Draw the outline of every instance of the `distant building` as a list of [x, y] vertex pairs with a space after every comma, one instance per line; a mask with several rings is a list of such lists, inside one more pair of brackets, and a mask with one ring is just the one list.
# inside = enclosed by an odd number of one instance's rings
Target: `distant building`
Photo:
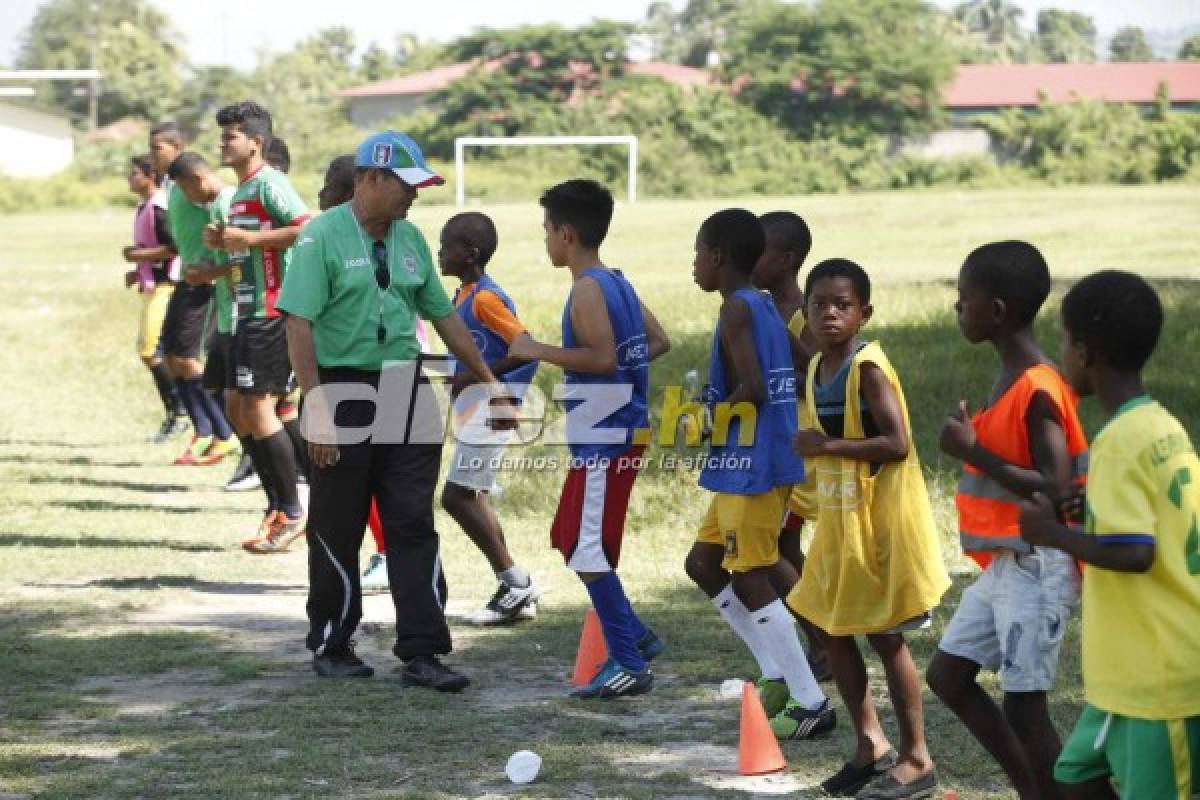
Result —
[[[477, 62], [464, 62], [343, 90], [337, 94], [347, 102], [350, 122], [357, 127], [368, 129], [397, 116], [429, 108], [431, 94], [446, 88], [465, 76], [475, 67]], [[630, 74], [653, 76], [680, 86], [707, 85], [710, 81], [710, 75], [704, 70], [663, 62], [630, 62], [625, 69]], [[499, 67], [500, 61], [488, 61], [483, 66], [484, 71], [491, 71]]]
[[1010, 108], [1034, 109], [1043, 101], [1060, 104], [1084, 99], [1149, 107], [1155, 103], [1160, 86], [1166, 87], [1172, 109], [1181, 110], [1200, 110], [1200, 62], [1154, 62], [1147, 63], [1030, 64], [984, 64], [959, 66], [955, 78], [943, 91], [943, 106], [951, 118], [951, 127], [926, 136], [908, 139], [898, 145], [899, 152], [931, 158], [949, 158], [958, 156], [988, 154], [992, 148], [989, 133], [971, 124], [974, 117]]
[[[1200, 110], [1200, 62], [1157, 62], [1147, 63], [1033, 64], [993, 64], [959, 65], [954, 79], [943, 89], [943, 106], [950, 116], [951, 128], [895, 143], [897, 151], [932, 158], [985, 154], [991, 150], [990, 134], [972, 124], [974, 117], [1008, 108], [1034, 109], [1043, 101], [1065, 103], [1081, 99], [1149, 106], [1155, 103], [1159, 87], [1166, 85], [1172, 108], [1183, 110]], [[467, 75], [478, 62], [466, 62], [344, 90], [338, 94], [347, 102], [351, 122], [357, 127], [371, 128], [395, 116], [429, 108], [430, 96]], [[682, 87], [712, 85], [712, 78], [706, 70], [662, 62], [630, 62], [625, 69], [630, 73], [655, 76]], [[731, 83], [728, 90], [737, 93], [753, 79], [744, 75]], [[484, 63], [486, 72], [498, 68], [499, 60]], [[792, 88], [803, 93], [804, 81], [798, 78]]]
[[1036, 108], [1043, 97], [1051, 103], [1065, 103], [1080, 99], [1100, 100], [1110, 103], [1149, 105], [1154, 104], [1159, 86], [1166, 85], [1172, 106], [1178, 108], [1196, 108], [1200, 103], [1200, 62], [1153, 62], [1147, 63], [1012, 64], [959, 65], [955, 79], [943, 92], [943, 105], [951, 113], [960, 117], [1014, 107]]
[[74, 156], [74, 136], [69, 120], [63, 117], [10, 104], [0, 103], [0, 174], [19, 177], [43, 177], [61, 171], [70, 165]]

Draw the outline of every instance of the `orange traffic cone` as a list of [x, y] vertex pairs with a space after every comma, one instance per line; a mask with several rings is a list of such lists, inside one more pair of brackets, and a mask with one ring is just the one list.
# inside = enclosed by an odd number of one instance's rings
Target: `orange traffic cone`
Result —
[[575, 686], [585, 686], [598, 674], [600, 666], [609, 658], [606, 644], [598, 617], [594, 609], [588, 609], [583, 625], [571, 683]]
[[943, 796], [943, 800], [959, 800], [959, 795], [955, 790], [951, 789], [946, 792]]
[[748, 681], [744, 683], [741, 709], [738, 772], [743, 775], [759, 775], [782, 771], [786, 766], [786, 762], [768, 720], [753, 683]]

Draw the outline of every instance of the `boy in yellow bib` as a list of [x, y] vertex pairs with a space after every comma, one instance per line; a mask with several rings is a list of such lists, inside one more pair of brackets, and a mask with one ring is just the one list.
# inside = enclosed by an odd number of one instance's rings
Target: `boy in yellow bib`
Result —
[[[815, 470], [819, 505], [814, 536], [803, 574], [786, 602], [828, 635], [826, 646], [836, 682], [857, 734], [857, 751], [841, 770], [821, 785], [828, 794], [873, 800], [928, 796], [938, 782], [924, 736], [921, 679], [902, 632], [929, 625], [930, 613], [949, 586], [919, 462], [914, 448], [904, 396], [895, 372], [878, 344], [861, 342], [857, 335], [871, 315], [869, 277], [859, 265], [844, 259], [831, 259], [814, 266], [806, 279], [807, 321], [821, 351], [809, 363], [804, 393], [814, 428], [797, 432], [794, 446]], [[899, 752], [892, 749], [879, 722], [869, 691], [865, 664], [853, 636], [865, 635], [882, 660], [900, 732]]]
[[[765, 236], [765, 247], [750, 277], [753, 287], [769, 293], [792, 338], [794, 365], [798, 378], [802, 376], [809, 357], [816, 349], [815, 340], [807, 328], [804, 312], [805, 300], [798, 273], [812, 246], [812, 236], [807, 224], [798, 214], [783, 210], [769, 212], [759, 217]], [[816, 489], [812, 470], [806, 470], [805, 480], [793, 487], [780, 526], [778, 544], [780, 557], [772, 574], [772, 582], [781, 597], [786, 597], [799, 579], [805, 559], [801, 536], [805, 520], [816, 522]], [[807, 658], [817, 681], [831, 680], [832, 676], [819, 632], [805, 618], [797, 618], [808, 639]], [[812, 428], [812, 423], [807, 414], [807, 407], [802, 398], [797, 403], [799, 428]]]
[[1119, 798], [1131, 800], [1186, 800], [1200, 790], [1200, 464], [1184, 426], [1147, 395], [1139, 373], [1156, 346], [1164, 312], [1155, 291], [1137, 274], [1108, 270], [1088, 276], [1067, 292], [1062, 304], [1063, 342], [1062, 365], [1065, 376], [1079, 395], [1096, 395], [1109, 418], [1093, 439], [1086, 496], [1085, 533], [1060, 525], [1050, 500], [1042, 493], [1021, 504], [1021, 536], [1032, 545], [1055, 547], [1087, 564], [1083, 582], [1082, 664], [1086, 705], [1055, 766], [1055, 777], [1069, 798]]

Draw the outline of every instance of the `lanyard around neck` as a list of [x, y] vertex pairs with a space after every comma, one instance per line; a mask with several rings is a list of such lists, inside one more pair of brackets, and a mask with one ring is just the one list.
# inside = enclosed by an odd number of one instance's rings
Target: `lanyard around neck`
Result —
[[[365, 230], [354, 214], [350, 203], [346, 203], [346, 208], [352, 219], [367, 263], [373, 267], [376, 266], [373, 254], [367, 247]], [[386, 238], [387, 253], [386, 268], [389, 278], [389, 290], [394, 280], [394, 274], [391, 268], [394, 250], [394, 226], [390, 224]], [[379, 288], [377, 284], [381, 297], [385, 294], [387, 290]]]
[[[385, 266], [388, 274], [388, 289], [379, 286], [377, 277], [375, 281], [379, 300], [378, 309], [377, 338], [378, 343], [382, 345], [386, 341], [387, 333], [384, 323], [384, 299], [394, 283], [394, 277], [391, 267], [394, 250], [394, 229], [390, 224], [386, 240], [386, 246], [387, 254]], [[353, 212], [351, 204], [347, 203], [347, 210], [354, 222], [366, 262], [372, 267], [372, 271], [377, 268], [373, 254], [367, 248], [365, 231]]]

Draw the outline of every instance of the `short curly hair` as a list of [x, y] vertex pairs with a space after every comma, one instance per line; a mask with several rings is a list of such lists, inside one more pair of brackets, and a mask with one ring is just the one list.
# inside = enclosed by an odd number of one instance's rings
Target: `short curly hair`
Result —
[[1158, 295], [1146, 280], [1134, 273], [1117, 270], [1104, 270], [1085, 277], [1068, 291], [1062, 301], [1062, 322], [1070, 338], [1087, 346], [1090, 352], [1098, 353], [1108, 366], [1119, 371], [1134, 372], [1142, 368], [1154, 351], [1163, 326], [1163, 308]]

